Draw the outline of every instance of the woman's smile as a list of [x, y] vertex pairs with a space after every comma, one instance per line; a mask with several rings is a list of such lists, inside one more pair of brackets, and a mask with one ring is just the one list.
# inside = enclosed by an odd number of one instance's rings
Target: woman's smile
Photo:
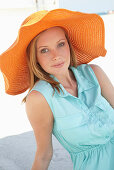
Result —
[[64, 62], [61, 63], [56, 65], [54, 65], [51, 67], [59, 68], [63, 66], [64, 64]]

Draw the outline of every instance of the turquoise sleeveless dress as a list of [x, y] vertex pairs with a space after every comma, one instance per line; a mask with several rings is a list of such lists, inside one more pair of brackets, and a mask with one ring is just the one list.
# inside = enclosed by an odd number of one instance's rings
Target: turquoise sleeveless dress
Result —
[[[101, 94], [101, 89], [97, 79], [92, 69], [89, 64], [82, 64], [75, 68], [71, 66], [70, 68], [74, 75], [77, 81], [78, 89], [78, 97], [73, 96], [65, 90], [61, 83], [60, 85], [62, 89], [60, 95], [56, 90], [54, 96], [52, 96], [53, 92], [53, 89], [49, 83], [45, 81], [41, 80], [35, 84], [31, 91], [34, 90], [38, 91], [44, 96], [48, 103], [53, 113], [54, 119], [53, 134], [61, 144], [69, 153], [71, 157], [73, 164], [73, 170], [114, 170], [114, 110], [109, 103]], [[53, 77], [58, 82], [57, 78], [52, 75], [49, 76]]]

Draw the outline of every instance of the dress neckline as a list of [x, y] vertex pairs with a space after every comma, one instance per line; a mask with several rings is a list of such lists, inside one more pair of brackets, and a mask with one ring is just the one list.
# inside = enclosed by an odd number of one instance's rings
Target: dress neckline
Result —
[[[82, 69], [84, 64], [81, 65], [79, 65], [76, 67], [70, 66], [69, 68], [72, 72], [76, 80], [77, 84], [77, 89], [78, 93], [77, 97], [73, 95], [72, 95], [67, 91], [65, 89], [61, 83], [59, 81], [54, 75], [49, 75], [52, 77], [53, 77], [54, 80], [59, 82], [60, 84], [61, 89], [62, 87], [63, 92], [62, 92], [60, 88], [60, 94], [58, 91], [57, 93], [60, 97], [64, 97], [71, 96], [74, 98], [79, 100], [80, 98], [81, 93], [90, 89], [96, 86], [97, 85], [92, 83], [94, 82], [92, 82], [85, 77]], [[64, 94], [62, 93], [64, 92]]]
[[[60, 83], [60, 87], [62, 88], [63, 92], [60, 90], [60, 93], [58, 93], [59, 96], [64, 97], [65, 97], [69, 95], [75, 98], [79, 99], [79, 92], [78, 92], [77, 97], [69, 93], [63, 86], [59, 81], [54, 75], [49, 75], [52, 77], [54, 77], [52, 78]], [[74, 69], [77, 69], [75, 67], [71, 66], [69, 68], [72, 72], [76, 80], [77, 84], [77, 91], [80, 91], [79, 90], [79, 86], [78, 81], [76, 77], [76, 74], [74, 73]], [[64, 95], [63, 93], [64, 91]]]

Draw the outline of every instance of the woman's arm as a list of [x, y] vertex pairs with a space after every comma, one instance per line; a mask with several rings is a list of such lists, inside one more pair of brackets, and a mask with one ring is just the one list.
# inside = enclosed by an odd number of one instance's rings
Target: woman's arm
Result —
[[106, 99], [112, 107], [113, 109], [114, 107], [114, 88], [111, 82], [105, 73], [100, 67], [100, 66], [93, 64], [89, 64], [93, 70], [97, 78], [101, 88], [101, 93], [103, 97], [104, 95], [104, 99], [105, 97]]
[[32, 169], [30, 170], [47, 170], [49, 166], [50, 162], [52, 158], [52, 156], [48, 157], [49, 158], [45, 159], [40, 158], [38, 153], [36, 150], [35, 159], [33, 163]]
[[37, 148], [34, 161], [32, 168], [32, 170], [47, 170], [53, 154], [52, 142], [52, 138], [53, 120], [53, 115], [51, 110], [46, 100], [42, 94], [40, 92], [36, 91], [32, 91], [27, 97], [26, 104], [26, 112], [29, 120], [33, 129], [36, 140]]

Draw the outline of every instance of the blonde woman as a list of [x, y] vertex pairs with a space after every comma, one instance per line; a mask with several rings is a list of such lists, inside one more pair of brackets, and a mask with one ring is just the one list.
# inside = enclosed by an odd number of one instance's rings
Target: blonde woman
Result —
[[112, 170], [114, 166], [114, 93], [114, 89], [109, 79], [102, 69], [97, 65], [88, 63], [98, 56], [105, 56], [106, 52], [104, 45], [104, 23], [100, 16], [94, 14], [90, 14], [71, 11], [64, 9], [55, 9], [57, 10], [45, 11], [39, 11], [26, 18], [20, 27], [18, 36], [13, 45], [0, 56], [0, 67], [4, 77], [6, 93], [13, 95], [21, 94], [28, 89], [30, 90], [23, 100], [25, 103], [27, 115], [33, 129], [36, 140], [37, 148], [32, 168], [32, 170], [47, 170], [53, 155], [52, 133], [69, 153], [73, 164], [73, 170]]

